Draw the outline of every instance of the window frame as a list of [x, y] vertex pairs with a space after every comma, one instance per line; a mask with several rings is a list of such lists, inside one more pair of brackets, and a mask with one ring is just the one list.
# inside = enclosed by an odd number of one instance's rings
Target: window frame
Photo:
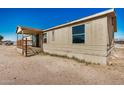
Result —
[[[44, 33], [43, 35], [43, 43], [47, 43], [47, 33]], [[44, 42], [45, 38], [46, 40], [46, 42]]]
[[[85, 44], [85, 26], [86, 28], [85, 24], [78, 24], [80, 25], [76, 25], [72, 26], [72, 44]], [[82, 33], [78, 34], [74, 34], [73, 31], [74, 26], [75, 27], [79, 27], [77, 26], [83, 26], [83, 28]], [[74, 42], [73, 38], [74, 40], [74, 36], [83, 36], [82, 39], [83, 37], [83, 41], [81, 42]], [[84, 31], [83, 32], [83, 30], [84, 30]]]

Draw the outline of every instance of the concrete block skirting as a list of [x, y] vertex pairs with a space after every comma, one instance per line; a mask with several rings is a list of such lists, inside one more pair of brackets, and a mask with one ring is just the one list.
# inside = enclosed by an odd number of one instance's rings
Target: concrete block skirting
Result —
[[83, 61], [87, 63], [93, 63], [98, 64], [107, 65], [107, 57], [101, 56], [91, 55], [85, 54], [81, 53], [83, 54], [76, 53], [72, 53], [68, 52], [70, 53], [63, 51], [65, 52], [61, 51], [57, 51], [53, 50], [52, 52], [52, 50], [44, 49], [44, 52], [51, 54], [63, 56], [65, 56], [69, 58], [73, 58]]
[[18, 53], [22, 54], [22, 49], [20, 48], [16, 48]]

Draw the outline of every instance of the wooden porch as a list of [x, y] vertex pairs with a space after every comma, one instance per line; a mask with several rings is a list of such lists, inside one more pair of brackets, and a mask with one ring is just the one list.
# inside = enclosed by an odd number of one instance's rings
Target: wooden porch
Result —
[[[18, 26], [16, 30], [17, 36], [16, 47], [17, 45], [17, 51], [23, 55], [24, 56], [29, 57], [27, 56], [31, 56], [41, 53], [39, 52], [43, 52], [43, 42], [42, 37], [43, 39], [42, 34], [42, 30], [34, 29], [29, 28], [21, 27]], [[33, 42], [33, 36], [37, 37], [35, 42]], [[19, 38], [19, 35], [21, 35], [21, 38]], [[34, 43], [36, 44], [33, 44]]]

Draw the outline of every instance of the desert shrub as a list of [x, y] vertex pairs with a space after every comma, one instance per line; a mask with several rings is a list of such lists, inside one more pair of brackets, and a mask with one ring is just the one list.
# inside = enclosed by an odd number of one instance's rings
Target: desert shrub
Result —
[[0, 36], [0, 40], [1, 42], [4, 37], [1, 35]]

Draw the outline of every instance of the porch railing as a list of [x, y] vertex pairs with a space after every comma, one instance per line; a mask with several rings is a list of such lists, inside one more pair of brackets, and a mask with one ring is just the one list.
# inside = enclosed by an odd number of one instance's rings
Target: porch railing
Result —
[[27, 56], [28, 47], [33, 45], [31, 44], [32, 40], [27, 40], [27, 37], [24, 41], [24, 39], [20, 40], [17, 40], [16, 44], [17, 48], [23, 49], [22, 50], [22, 55]]

